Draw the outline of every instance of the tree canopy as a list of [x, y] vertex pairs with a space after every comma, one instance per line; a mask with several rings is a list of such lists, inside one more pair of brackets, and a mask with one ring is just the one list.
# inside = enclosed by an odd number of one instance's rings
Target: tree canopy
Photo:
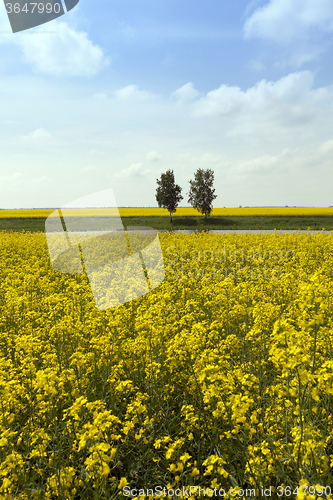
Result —
[[164, 208], [168, 210], [170, 214], [170, 222], [172, 222], [172, 213], [176, 212], [176, 209], [179, 203], [183, 198], [181, 194], [182, 188], [178, 185], [175, 184], [175, 182], [173, 170], [169, 170], [165, 173], [162, 173], [160, 179], [156, 179], [158, 186], [156, 192], [156, 199], [158, 203], [159, 208]]
[[216, 200], [215, 190], [213, 187], [214, 177], [214, 173], [211, 169], [204, 170], [199, 168], [195, 174], [194, 180], [190, 180], [190, 190], [188, 194], [189, 196], [188, 202], [192, 205], [193, 208], [197, 209], [200, 213], [205, 214], [205, 220], [212, 210], [212, 203], [215, 198]]

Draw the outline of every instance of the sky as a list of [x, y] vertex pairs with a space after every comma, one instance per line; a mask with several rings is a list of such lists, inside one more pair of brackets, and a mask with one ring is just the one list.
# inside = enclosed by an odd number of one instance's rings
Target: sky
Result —
[[333, 206], [333, 76], [332, 53], [333, 31], [333, 0], [204, 0], [81, 0], [69, 13], [41, 26], [18, 33], [12, 33], [3, 1], [0, 9], [0, 208], [55, 208], [92, 193], [112, 187], [118, 207], [156, 207], [156, 179], [169, 169], [174, 170], [175, 180], [182, 188], [183, 199], [179, 206], [188, 206], [189, 182], [198, 168], [214, 170], [215, 207], [262, 206]]

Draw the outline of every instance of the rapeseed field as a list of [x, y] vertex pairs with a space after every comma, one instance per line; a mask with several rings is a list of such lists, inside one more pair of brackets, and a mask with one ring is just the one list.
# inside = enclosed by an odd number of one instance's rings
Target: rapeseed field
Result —
[[129, 498], [134, 494], [151, 498], [158, 487], [179, 498], [199, 498], [199, 489], [229, 498], [243, 497], [246, 489], [255, 491], [255, 498], [264, 498], [260, 491], [271, 491], [271, 498], [305, 498], [332, 498], [333, 470], [333, 275], [332, 236], [303, 234], [250, 235], [246, 234], [160, 234], [165, 266], [165, 280], [150, 293], [133, 301], [105, 311], [98, 312], [86, 275], [58, 273], [51, 266], [45, 234], [0, 233], [0, 499], [98, 499]]
[[[260, 207], [256, 208], [242, 207], [240, 208], [213, 208], [211, 214], [212, 217], [223, 216], [333, 216], [333, 207]], [[46, 218], [52, 213], [54, 209], [19, 209], [15, 210], [0, 210], [0, 218]], [[161, 208], [119, 208], [119, 213], [121, 217], [170, 217], [168, 210]], [[172, 217], [197, 217], [201, 215], [199, 211], [193, 208], [178, 208]], [[89, 215], [93, 214], [99, 216], [109, 216], [109, 209], [89, 209]], [[80, 215], [84, 217], [86, 214], [82, 209], [79, 214], [72, 210], [66, 216], [75, 216]]]

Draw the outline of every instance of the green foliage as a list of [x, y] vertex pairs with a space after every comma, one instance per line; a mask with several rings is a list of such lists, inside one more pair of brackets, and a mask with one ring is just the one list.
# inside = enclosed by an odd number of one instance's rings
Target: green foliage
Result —
[[205, 218], [211, 213], [212, 209], [212, 203], [215, 198], [216, 200], [215, 190], [213, 187], [214, 176], [214, 172], [210, 169], [204, 170], [199, 168], [195, 174], [195, 179], [190, 181], [190, 186], [189, 197], [188, 201], [192, 206], [193, 208], [197, 209], [200, 213], [205, 214]]
[[156, 191], [156, 199], [158, 203], [159, 208], [164, 208], [168, 210], [170, 214], [170, 220], [172, 223], [172, 213], [176, 212], [176, 209], [179, 203], [183, 198], [181, 195], [182, 188], [178, 185], [175, 184], [175, 182], [173, 170], [168, 170], [165, 174], [161, 174], [161, 178], [157, 180], [158, 187]]

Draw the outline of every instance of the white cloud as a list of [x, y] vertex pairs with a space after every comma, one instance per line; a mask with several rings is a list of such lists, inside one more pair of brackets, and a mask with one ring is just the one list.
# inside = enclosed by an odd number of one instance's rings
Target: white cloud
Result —
[[162, 61], [162, 63], [161, 64], [166, 67], [169, 67], [174, 65], [176, 61], [176, 58], [175, 53], [172, 53], [168, 52]]
[[129, 25], [124, 22], [117, 23], [121, 29], [121, 33], [127, 38], [132, 39], [134, 36], [136, 32], [136, 30]]
[[320, 153], [326, 154], [327, 153], [333, 150], [333, 139], [332, 139], [325, 142], [321, 145], [319, 149]]
[[0, 181], [3, 182], [8, 182], [15, 181], [21, 178], [23, 174], [19, 172], [14, 172], [12, 175], [8, 175], [0, 176]]
[[1, 43], [9, 43], [16, 44], [22, 51], [25, 62], [31, 65], [37, 73], [60, 77], [83, 76], [92, 77], [111, 62], [104, 54], [102, 49], [98, 46], [93, 44], [89, 39], [87, 33], [70, 28], [67, 23], [53, 21], [52, 27], [55, 33], [46, 34], [37, 36], [37, 33], [41, 33], [46, 30], [43, 28], [38, 29], [28, 37], [25, 33], [18, 33], [13, 37], [2, 37]]
[[200, 161], [206, 164], [211, 163], [216, 164], [220, 162], [222, 158], [220, 157], [222, 156], [214, 153], [206, 153], [204, 154], [203, 154]]
[[93, 99], [99, 101], [104, 101], [108, 99], [108, 97], [106, 93], [100, 92], [98, 92], [93, 95]]
[[155, 162], [161, 160], [161, 158], [156, 151], [150, 151], [147, 155], [146, 157], [147, 161]]
[[199, 97], [200, 93], [200, 92], [195, 89], [193, 84], [194, 83], [190, 82], [186, 84], [179, 88], [171, 94], [171, 97], [176, 99], [178, 103], [182, 104], [185, 103], [190, 102], [194, 100]]
[[35, 178], [31, 181], [35, 184], [40, 184], [44, 183], [49, 180], [49, 177], [48, 177], [44, 175], [43, 176], [36, 178]]
[[119, 173], [114, 174], [114, 177], [119, 178], [132, 178], [143, 177], [149, 174], [150, 170], [143, 167], [142, 163], [137, 163], [139, 164], [133, 164], [129, 167], [126, 169], [121, 170]]
[[250, 160], [244, 160], [239, 163], [233, 170], [234, 172], [238, 173], [247, 173], [263, 171], [268, 171], [272, 169], [277, 167], [282, 160], [283, 154], [279, 154], [277, 155], [262, 155], [258, 157], [251, 158]]
[[104, 152], [100, 150], [95, 149], [91, 149], [89, 152], [91, 155], [96, 156], [100, 156], [104, 154]]
[[27, 141], [37, 141], [47, 139], [51, 137], [51, 134], [46, 130], [43, 128], [39, 128], [27, 135], [23, 136], [21, 136], [21, 139]]
[[296, 68], [300, 68], [305, 64], [309, 62], [313, 61], [317, 59], [322, 55], [325, 50], [323, 46], [316, 45], [312, 45], [307, 43], [299, 47], [294, 47], [292, 51], [286, 56], [284, 56], [282, 62], [278, 61], [276, 65], [283, 68], [287, 66], [291, 66]]
[[93, 172], [97, 170], [97, 167], [94, 165], [90, 165], [85, 167], [81, 170], [84, 172]]
[[251, 59], [248, 64], [248, 67], [253, 70], [256, 71], [261, 71], [265, 69], [265, 64], [258, 58], [254, 59]]
[[257, 9], [246, 21], [244, 27], [244, 33], [245, 39], [257, 37], [283, 43], [306, 38], [310, 35], [310, 29], [315, 29], [325, 31], [333, 31], [333, 2], [330, 0], [271, 0], [265, 5]]
[[246, 101], [246, 97], [244, 92], [240, 88], [235, 86], [221, 85], [221, 87], [208, 93], [198, 101], [194, 103], [194, 116], [209, 116], [232, 113], [240, 110]]
[[328, 97], [329, 91], [323, 88], [314, 89], [314, 76], [309, 70], [290, 74], [274, 82], [263, 80], [259, 81], [256, 85], [244, 91], [237, 87], [223, 85], [219, 88], [211, 91], [193, 104], [193, 116], [230, 116], [237, 120], [237, 127], [245, 121], [253, 131], [258, 124], [266, 123], [271, 125], [278, 125], [286, 127], [302, 126], [307, 122], [312, 120], [317, 112], [317, 108], [321, 101]]
[[122, 88], [114, 92], [114, 93], [119, 100], [124, 101], [128, 100], [143, 101], [154, 99], [158, 96], [150, 92], [144, 91], [139, 90], [137, 86], [135, 85], [129, 85], [127, 86]]
[[178, 158], [180, 161], [189, 159], [191, 155], [191, 153], [183, 153], [185, 154], [180, 154], [178, 157]]

